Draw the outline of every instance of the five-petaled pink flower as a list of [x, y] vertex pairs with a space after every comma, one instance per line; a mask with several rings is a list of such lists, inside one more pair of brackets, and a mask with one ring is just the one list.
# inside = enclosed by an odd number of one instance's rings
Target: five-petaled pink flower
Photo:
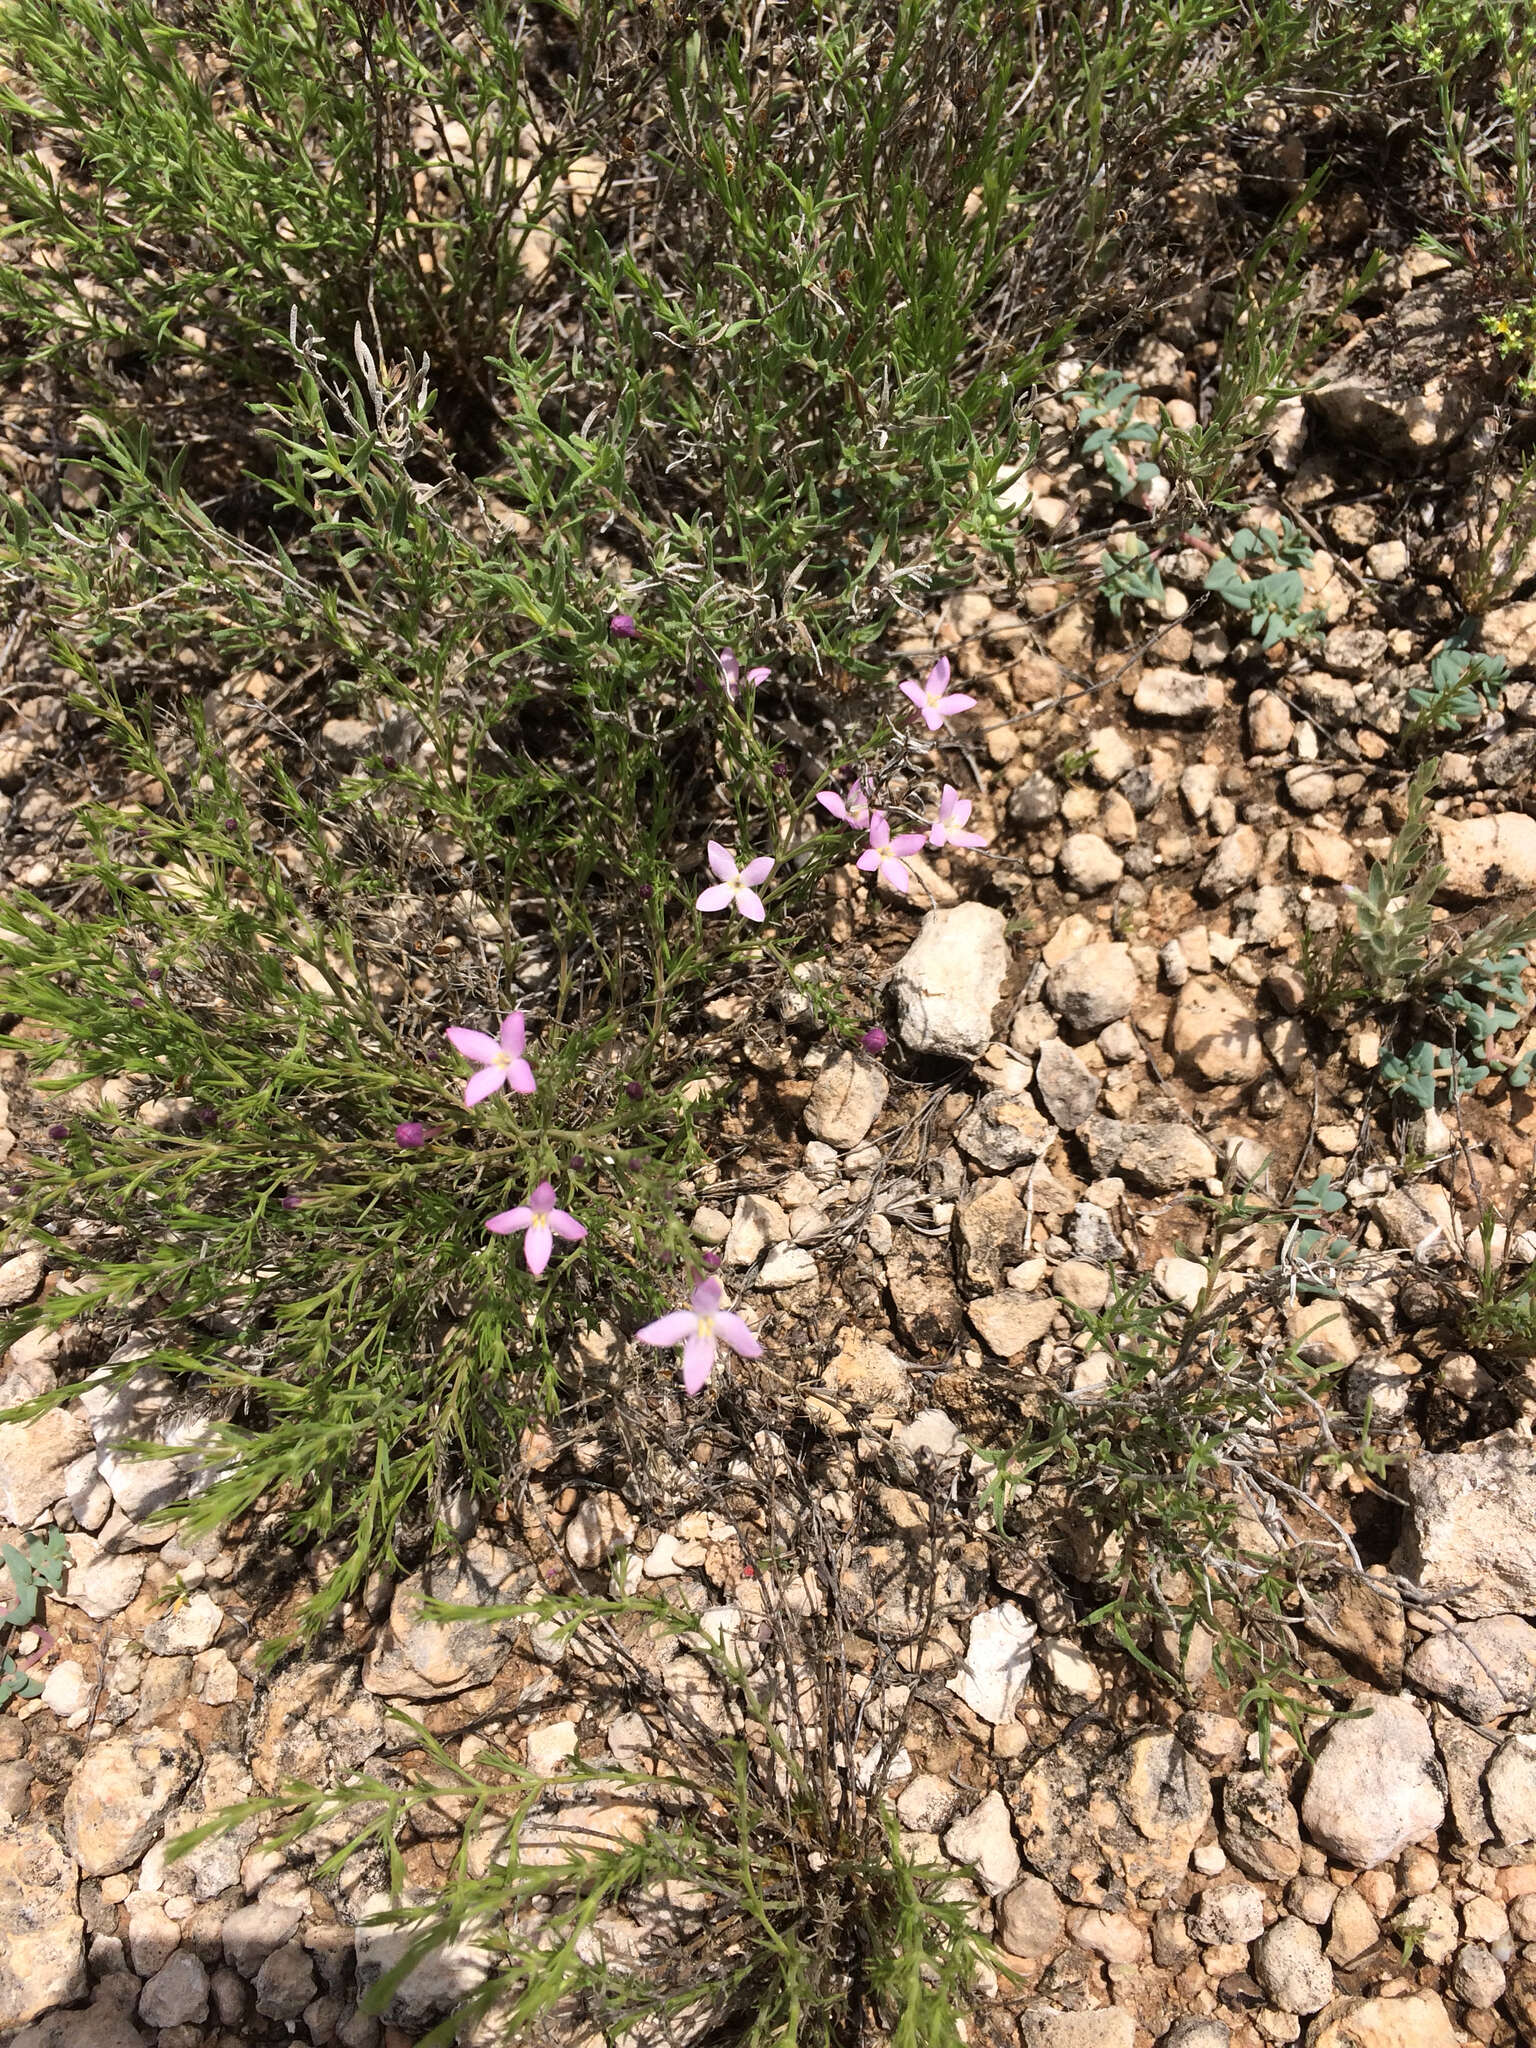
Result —
[[872, 814], [869, 794], [860, 781], [855, 780], [844, 795], [833, 791], [822, 791], [815, 800], [835, 817], [853, 828], [862, 830], [868, 826]]
[[858, 857], [856, 864], [860, 870], [874, 873], [878, 879], [899, 893], [908, 892], [910, 879], [903, 856], [916, 853], [925, 843], [922, 833], [906, 833], [892, 838], [888, 821], [882, 811], [875, 811], [869, 823], [869, 846]]
[[951, 665], [948, 656], [941, 656], [930, 671], [923, 685], [911, 680], [903, 681], [900, 686], [901, 691], [917, 708], [930, 733], [940, 730], [946, 718], [974, 707], [977, 701], [974, 697], [959, 693], [947, 694], [951, 671]]
[[533, 1191], [527, 1203], [488, 1218], [484, 1228], [498, 1235], [509, 1235], [520, 1231], [525, 1233], [524, 1252], [527, 1268], [537, 1277], [542, 1276], [550, 1260], [555, 1236], [570, 1242], [579, 1242], [587, 1236], [586, 1227], [569, 1214], [555, 1205], [555, 1192], [551, 1183], [544, 1179]]
[[481, 1069], [469, 1079], [464, 1092], [465, 1107], [473, 1107], [505, 1085], [517, 1094], [532, 1095], [536, 1086], [531, 1066], [524, 1056], [526, 1019], [520, 1010], [504, 1018], [497, 1038], [464, 1027], [448, 1027], [444, 1034], [457, 1052]]
[[704, 913], [734, 907], [750, 921], [762, 922], [767, 914], [756, 889], [766, 880], [776, 863], [770, 856], [759, 856], [740, 869], [728, 851], [717, 842], [710, 840], [707, 844], [708, 864], [717, 881], [702, 891], [697, 900], [697, 908]]
[[[742, 674], [737, 656], [728, 646], [717, 654], [725, 691], [732, 705], [738, 701]], [[745, 680], [754, 686], [768, 679], [772, 672], [767, 666], [758, 666], [746, 671]]]
[[713, 1276], [702, 1279], [693, 1291], [690, 1309], [670, 1312], [635, 1333], [638, 1342], [661, 1347], [683, 1344], [683, 1376], [686, 1393], [695, 1394], [704, 1386], [714, 1366], [717, 1344], [722, 1343], [741, 1357], [758, 1358], [763, 1348], [741, 1316], [721, 1309], [724, 1293], [721, 1281]]
[[944, 784], [938, 812], [931, 826], [927, 844], [934, 848], [953, 846], [964, 848], [981, 848], [987, 845], [986, 837], [964, 829], [972, 809], [972, 800], [960, 798], [953, 786]]

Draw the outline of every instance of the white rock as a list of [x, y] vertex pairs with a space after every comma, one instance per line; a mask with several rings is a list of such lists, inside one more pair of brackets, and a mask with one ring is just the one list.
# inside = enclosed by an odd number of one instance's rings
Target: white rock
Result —
[[1140, 982], [1129, 948], [1116, 942], [1086, 945], [1065, 955], [1052, 969], [1046, 983], [1045, 1000], [1052, 1013], [1073, 1031], [1084, 1034], [1094, 1033], [1128, 1015], [1136, 1003]]
[[1063, 878], [1069, 887], [1086, 895], [1099, 893], [1119, 882], [1124, 875], [1124, 863], [1103, 838], [1094, 833], [1080, 832], [1071, 835], [1064, 841], [1058, 859]]
[[223, 1610], [205, 1593], [197, 1591], [157, 1616], [145, 1626], [144, 1643], [155, 1655], [195, 1654], [209, 1648], [223, 1624]]
[[1503, 1613], [1536, 1616], [1536, 1447], [1529, 1438], [1509, 1431], [1475, 1442], [1456, 1452], [1416, 1455], [1406, 1473], [1410, 1510], [1394, 1565], [1465, 1618], [1479, 1618]]
[[1302, 1804], [1302, 1822], [1311, 1838], [1335, 1860], [1363, 1870], [1377, 1867], [1441, 1825], [1447, 1809], [1443, 1775], [1428, 1722], [1410, 1699], [1366, 1692], [1352, 1703], [1365, 1711], [1362, 1718], [1335, 1722], [1319, 1737], [1316, 1756]]
[[979, 1057], [993, 1039], [992, 1018], [1009, 966], [1003, 913], [991, 907], [968, 901], [952, 908], [932, 911], [924, 917], [916, 939], [895, 969], [890, 985], [902, 1041], [913, 1052], [971, 1059]]
[[954, 1860], [971, 1866], [988, 1895], [995, 1897], [1009, 1890], [1021, 1875], [1021, 1863], [1007, 1805], [999, 1791], [993, 1789], [972, 1811], [949, 1827], [942, 1840], [945, 1851]]
[[845, 1150], [862, 1142], [879, 1116], [890, 1093], [886, 1073], [875, 1064], [844, 1052], [819, 1073], [804, 1113], [804, 1121], [812, 1136]]
[[1333, 1967], [1323, 1956], [1319, 1928], [1301, 1919], [1286, 1917], [1277, 1920], [1255, 1943], [1252, 1960], [1253, 1974], [1280, 2010], [1303, 2015], [1319, 2011], [1333, 1998]]
[[800, 1244], [788, 1243], [775, 1246], [769, 1253], [760, 1271], [757, 1282], [759, 1289], [780, 1290], [798, 1286], [818, 1279], [818, 1270], [814, 1256]]
[[41, 1696], [43, 1706], [64, 1721], [88, 1707], [93, 1689], [87, 1680], [83, 1666], [74, 1660], [67, 1660], [53, 1667], [44, 1684]]
[[1038, 1630], [1015, 1603], [1006, 1602], [977, 1614], [971, 1622], [967, 1655], [959, 1671], [948, 1680], [948, 1686], [982, 1719], [995, 1726], [1013, 1720], [1024, 1695], [1031, 1667], [1032, 1647]]
[[1536, 889], [1536, 818], [1517, 812], [1474, 818], [1440, 820], [1440, 856], [1445, 868], [1444, 892], [1464, 900], [1479, 901], [1501, 898]]
[[747, 1194], [738, 1199], [723, 1253], [726, 1267], [741, 1268], [749, 1266], [770, 1246], [785, 1243], [789, 1237], [788, 1217], [780, 1205], [770, 1197], [760, 1194]]
[[575, 1569], [587, 1571], [601, 1567], [616, 1550], [632, 1541], [639, 1524], [620, 1496], [611, 1491], [588, 1496], [575, 1510], [566, 1525], [562, 1540], [568, 1557]]

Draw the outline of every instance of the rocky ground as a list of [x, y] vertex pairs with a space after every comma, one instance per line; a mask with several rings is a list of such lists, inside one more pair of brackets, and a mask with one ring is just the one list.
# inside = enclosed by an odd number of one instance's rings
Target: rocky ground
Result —
[[[383, 2022], [356, 2005], [395, 1953], [386, 1934], [353, 1932], [386, 1879], [377, 1855], [320, 1878], [313, 1849], [265, 1850], [253, 1823], [170, 1864], [165, 1841], [252, 1790], [406, 1768], [422, 1753], [398, 1706], [461, 1757], [490, 1742], [552, 1774], [572, 1757], [630, 1765], [658, 1741], [657, 1699], [731, 1723], [705, 1663], [633, 1631], [608, 1665], [545, 1631], [426, 1618], [422, 1591], [475, 1604], [571, 1582], [596, 1590], [626, 1545], [635, 1588], [667, 1594], [748, 1651], [773, 1613], [836, 1609], [868, 1737], [900, 1730], [880, 1764], [910, 1849], [949, 1864], [1009, 1963], [977, 2010], [974, 2035], [1032, 2048], [1435, 2047], [1536, 2037], [1536, 1386], [1525, 1361], [1470, 1353], [1450, 1317], [1484, 1201], [1513, 1224], [1532, 1168], [1536, 1096], [1485, 1083], [1451, 1117], [1398, 1128], [1375, 1078], [1380, 1021], [1331, 1030], [1303, 1010], [1302, 933], [1324, 942], [1402, 819], [1404, 696], [1469, 602], [1503, 477], [1488, 406], [1493, 373], [1453, 276], [1421, 258], [1390, 269], [1311, 395], [1280, 408], [1246, 498], [1315, 536], [1306, 584], [1324, 631], [1260, 657], [1201, 590], [1207, 557], [1171, 546], [1160, 613], [1117, 622], [1068, 575], [952, 597], [895, 655], [948, 653], [980, 704], [912, 778], [964, 780], [987, 852], [929, 856], [906, 903], [846, 869], [830, 915], [827, 974], [893, 1038], [883, 1059], [821, 1037], [803, 994], [742, 989], [715, 1004], [708, 1055], [740, 1081], [692, 1221], [766, 1344], [761, 1366], [731, 1366], [714, 1405], [675, 1406], [667, 1444], [602, 1435], [534, 1446], [535, 1478], [455, 1555], [357, 1604], [316, 1655], [261, 1658], [325, 1558], [295, 1559], [275, 1517], [187, 1543], [145, 1515], [175, 1494], [184, 1469], [124, 1454], [126, 1440], [187, 1441], [171, 1384], [151, 1370], [0, 1433], [0, 1538], [54, 1525], [67, 1532], [69, 1572], [24, 1643], [45, 1688], [0, 1715], [0, 2037], [12, 2048], [221, 2048], [279, 2039], [405, 2048], [476, 1971], [454, 1953], [402, 1987]], [[1084, 1624], [1106, 1567], [1062, 1503], [1023, 1540], [1001, 1538], [969, 1448], [1042, 1386], [1092, 1403], [1105, 1355], [1068, 1309], [1103, 1307], [1114, 1274], [1147, 1273], [1171, 1305], [1197, 1298], [1214, 1193], [1235, 1168], [1279, 1197], [1327, 1170], [1348, 1198], [1331, 1225], [1357, 1248], [1341, 1307], [1271, 1299], [1253, 1310], [1252, 1342], [1278, 1329], [1339, 1366], [1342, 1406], [1371, 1416], [1379, 1470], [1342, 1456], [1310, 1479], [1339, 1536], [1331, 1597], [1292, 1621], [1325, 1703], [1350, 1709], [1303, 1753], [1282, 1728], [1266, 1743], [1203, 1638], [1157, 1644], [1165, 1685]], [[1514, 676], [1500, 711], [1445, 752], [1433, 804], [1452, 918], [1535, 900], [1536, 560], [1516, 564], [1480, 632]], [[30, 884], [54, 872], [86, 783], [62, 697], [13, 693], [0, 743], [8, 874]], [[1106, 521], [1103, 487], [1074, 457], [1070, 405], [1043, 398], [1048, 452], [1024, 515], [1064, 553]], [[1209, 307], [1174, 307], [1125, 366], [1177, 423], [1194, 421], [1211, 352]], [[0, 1406], [40, 1393], [72, 1369], [70, 1328], [7, 1355]], [[430, 1892], [459, 1845], [453, 1816], [424, 1811], [402, 1840], [407, 1884]], [[10, 1055], [6, 1152], [17, 1179], [53, 1110]], [[0, 1263], [0, 1307], [71, 1284], [36, 1251]], [[1278, 1234], [1255, 1230], [1234, 1254], [1243, 1280], [1272, 1266]], [[586, 1823], [622, 1835], [638, 1809], [610, 1795]], [[773, 1488], [806, 1504], [785, 1550]], [[658, 1937], [613, 1915], [613, 1944]]]

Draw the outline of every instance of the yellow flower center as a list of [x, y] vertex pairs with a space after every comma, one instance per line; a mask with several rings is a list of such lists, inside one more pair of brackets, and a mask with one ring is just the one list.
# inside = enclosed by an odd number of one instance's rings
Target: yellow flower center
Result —
[[700, 1338], [711, 1338], [713, 1333], [713, 1318], [709, 1316], [701, 1316], [698, 1321], [697, 1334]]

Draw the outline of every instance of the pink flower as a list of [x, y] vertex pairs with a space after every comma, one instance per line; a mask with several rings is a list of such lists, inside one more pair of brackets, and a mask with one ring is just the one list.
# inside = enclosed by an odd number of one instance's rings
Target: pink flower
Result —
[[693, 1291], [690, 1309], [671, 1312], [637, 1331], [635, 1341], [660, 1347], [683, 1344], [683, 1374], [685, 1390], [691, 1395], [700, 1391], [714, 1368], [717, 1344], [722, 1343], [743, 1358], [760, 1358], [763, 1348], [741, 1316], [720, 1309], [725, 1294], [720, 1279], [710, 1276], [701, 1280]]
[[[723, 685], [729, 699], [734, 705], [738, 700], [742, 676], [738, 659], [733, 650], [728, 647], [718, 652], [717, 658], [722, 672]], [[768, 667], [758, 666], [747, 671], [745, 680], [755, 686], [769, 678], [772, 672]]]
[[763, 922], [767, 913], [755, 889], [765, 881], [775, 865], [772, 857], [762, 856], [753, 859], [741, 870], [724, 847], [711, 839], [707, 844], [709, 867], [718, 880], [699, 895], [696, 906], [700, 911], [711, 912], [734, 906], [744, 917], [756, 922]]
[[532, 1070], [524, 1054], [526, 1019], [520, 1010], [504, 1018], [497, 1038], [463, 1027], [448, 1027], [445, 1034], [454, 1049], [481, 1069], [467, 1082], [463, 1096], [466, 1107], [473, 1107], [506, 1084], [515, 1093], [532, 1095], [536, 1086]]
[[636, 622], [633, 616], [623, 612], [617, 612], [609, 617], [608, 628], [613, 637], [631, 639], [637, 636]]
[[544, 1180], [534, 1189], [527, 1203], [487, 1219], [486, 1229], [498, 1235], [509, 1235], [520, 1231], [525, 1233], [524, 1251], [527, 1268], [537, 1277], [542, 1276], [549, 1262], [555, 1236], [571, 1242], [579, 1242], [587, 1235], [586, 1227], [568, 1213], [555, 1206], [555, 1191], [550, 1181]]
[[976, 698], [962, 694], [946, 694], [950, 680], [951, 666], [948, 656], [940, 656], [922, 685], [910, 680], [901, 682], [900, 690], [917, 708], [930, 733], [939, 731], [947, 717], [974, 707]]
[[928, 837], [928, 844], [935, 849], [948, 845], [964, 848], [984, 848], [988, 843], [983, 836], [963, 829], [971, 813], [973, 801], [961, 798], [953, 787], [947, 784], [943, 788], [939, 808]]
[[844, 796], [834, 791], [825, 791], [818, 794], [816, 801], [835, 817], [851, 827], [861, 830], [868, 826], [871, 815], [870, 797], [860, 781], [855, 780]]
[[869, 824], [869, 846], [858, 857], [856, 864], [860, 870], [873, 873], [898, 893], [907, 893], [910, 877], [902, 857], [916, 853], [925, 843], [922, 833], [906, 833], [893, 838], [884, 812], [875, 811]]

